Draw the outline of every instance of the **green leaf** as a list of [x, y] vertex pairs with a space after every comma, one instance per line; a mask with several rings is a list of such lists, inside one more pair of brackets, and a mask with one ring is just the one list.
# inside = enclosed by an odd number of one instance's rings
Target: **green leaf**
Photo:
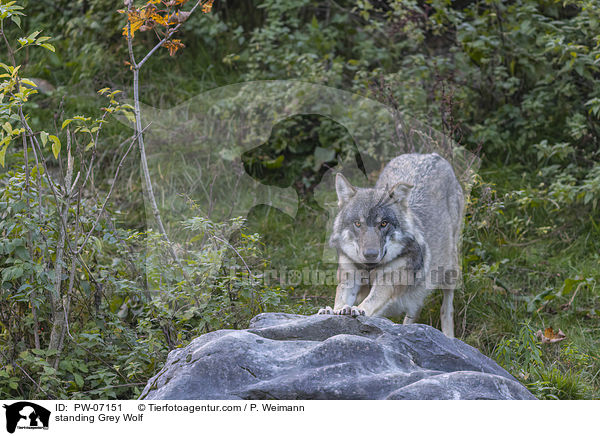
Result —
[[311, 27], [315, 28], [313, 29], [318, 29], [319, 25], [318, 21], [314, 15], [313, 15], [311, 23]]
[[5, 131], [10, 135], [12, 135], [12, 132], [13, 130], [11, 125], [8, 121], [2, 126]]
[[8, 282], [13, 280], [18, 279], [23, 276], [23, 268], [20, 266], [12, 266], [14, 267], [4, 268], [2, 272], [2, 282]]
[[25, 84], [34, 89], [38, 88], [38, 86], [32, 81], [28, 79], [24, 78], [22, 78], [21, 81], [21, 83]]
[[20, 247], [16, 247], [14, 251], [17, 256], [22, 260], [26, 261], [30, 258], [28, 250], [23, 246], [18, 246]]
[[44, 43], [40, 45], [40, 46], [45, 48], [52, 52], [55, 52], [55, 48], [52, 44], [48, 43]]
[[67, 119], [64, 121], [63, 122], [61, 126], [61, 129], [64, 129], [67, 125], [73, 121], [73, 119]]
[[135, 123], [135, 116], [132, 112], [123, 110], [122, 112], [128, 120], [129, 121], [132, 123]]
[[84, 384], [84, 380], [81, 375], [77, 374], [74, 374], [75, 383], [76, 383], [79, 388], [82, 388]]
[[569, 278], [565, 279], [563, 286], [562, 293], [563, 295], [570, 294], [579, 284], [580, 283], [584, 281], [581, 277], [578, 276], [574, 278], [575, 279]]
[[56, 370], [53, 368], [48, 366], [44, 366], [43, 370], [46, 375], [52, 375], [56, 374]]
[[29, 35], [26, 39], [29, 41], [30, 40], [32, 41], [36, 39], [37, 35], [38, 35], [42, 32], [40, 31], [35, 31]]
[[5, 164], [5, 157], [6, 151], [8, 147], [8, 144], [7, 144], [1, 149], [0, 150], [0, 164], [3, 168]]
[[284, 155], [280, 155], [280, 156], [273, 160], [266, 161], [264, 164], [265, 167], [269, 169], [276, 169], [281, 167], [283, 163], [284, 159]]
[[56, 349], [49, 349], [45, 351], [46, 356], [48, 356], [50, 357], [58, 354], [58, 350]]
[[21, 25], [21, 20], [19, 16], [13, 15], [12, 17], [11, 15], [11, 19], [20, 29]]
[[42, 143], [43, 146], [45, 146], [47, 142], [49, 134], [47, 132], [43, 131], [41, 133], [40, 131], [40, 136]]
[[49, 135], [49, 139], [52, 141], [53, 145], [52, 144], [52, 149], [55, 159], [57, 159], [61, 149], [61, 143], [58, 137], [54, 135]]

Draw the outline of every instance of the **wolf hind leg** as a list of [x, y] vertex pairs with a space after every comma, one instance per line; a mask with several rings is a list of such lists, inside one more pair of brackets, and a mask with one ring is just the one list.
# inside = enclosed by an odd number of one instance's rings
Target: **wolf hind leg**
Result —
[[450, 338], [454, 338], [454, 329], [453, 314], [454, 316], [453, 301], [454, 289], [443, 289], [443, 300], [440, 313], [441, 317], [441, 321], [442, 331], [446, 336]]
[[412, 317], [408, 315], [405, 315], [403, 322], [404, 325], [413, 324], [418, 320], [418, 317]]

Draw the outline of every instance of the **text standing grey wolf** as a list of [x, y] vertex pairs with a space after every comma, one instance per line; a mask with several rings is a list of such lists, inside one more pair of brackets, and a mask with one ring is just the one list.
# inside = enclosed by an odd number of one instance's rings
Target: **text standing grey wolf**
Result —
[[330, 243], [338, 252], [338, 280], [334, 308], [320, 309], [319, 314], [383, 316], [394, 317], [405, 313], [404, 324], [416, 322], [426, 297], [435, 289], [441, 289], [444, 294], [441, 309], [441, 325], [443, 333], [449, 337], [454, 337], [453, 312], [453, 293], [460, 275], [459, 262], [459, 240], [462, 229], [464, 200], [462, 190], [450, 163], [437, 154], [412, 154], [397, 156], [384, 168], [374, 188], [356, 188], [341, 174], [336, 175], [336, 188], [339, 210], [334, 222]]

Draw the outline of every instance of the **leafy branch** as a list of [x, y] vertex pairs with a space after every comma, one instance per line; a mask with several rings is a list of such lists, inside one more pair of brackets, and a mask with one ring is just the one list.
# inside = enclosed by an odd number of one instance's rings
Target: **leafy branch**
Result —
[[[153, 54], [161, 47], [167, 48], [171, 56], [184, 46], [181, 41], [172, 37], [195, 10], [200, 6], [205, 14], [211, 11], [213, 0], [198, 0], [189, 12], [178, 9], [189, 0], [172, 0], [168, 1], [150, 0], [142, 7], [136, 8], [133, 4], [133, 0], [125, 0], [126, 10], [119, 10], [120, 13], [127, 14], [127, 23], [123, 30], [123, 34], [127, 40], [130, 65], [133, 75], [134, 112], [135, 122], [135, 130], [138, 140], [145, 192], [149, 202], [152, 213], [160, 233], [168, 244], [169, 251], [174, 260], [179, 263], [179, 259], [169, 239], [161, 218], [160, 212], [157, 205], [148, 167], [141, 117], [139, 90], [139, 73], [142, 67]], [[152, 29], [160, 40], [138, 63], [136, 60], [133, 47], [133, 39], [137, 31], [144, 32]]]

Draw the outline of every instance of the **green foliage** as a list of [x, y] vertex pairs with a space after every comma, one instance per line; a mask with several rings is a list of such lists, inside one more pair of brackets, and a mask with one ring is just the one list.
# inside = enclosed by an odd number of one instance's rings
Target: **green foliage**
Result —
[[[0, 204], [6, 205], [0, 223], [0, 251], [2, 255], [2, 290], [0, 300], [3, 346], [0, 350], [4, 356], [13, 356], [17, 363], [6, 366], [0, 374], [0, 391], [3, 397], [80, 398], [129, 398], [139, 395], [142, 385], [164, 360], [167, 352], [201, 334], [218, 329], [243, 327], [256, 314], [278, 308], [284, 293], [280, 287], [268, 287], [250, 272], [256, 267], [259, 272], [268, 265], [262, 258], [259, 235], [246, 233], [242, 220], [235, 219], [228, 223], [213, 223], [201, 217], [192, 218], [181, 224], [192, 233], [189, 249], [182, 247], [182, 266], [166, 260], [164, 240], [157, 233], [128, 231], [115, 228], [109, 220], [101, 219], [82, 253], [84, 264], [90, 268], [77, 267], [76, 295], [70, 311], [78, 315], [70, 320], [67, 342], [57, 367], [51, 362], [57, 351], [34, 348], [33, 329], [35, 325], [31, 304], [35, 306], [41, 344], [45, 344], [48, 338], [51, 309], [43, 296], [53, 289], [52, 273], [43, 266], [52, 252], [58, 233], [56, 215], [52, 213], [43, 214], [44, 221], [32, 221], [29, 211], [39, 208], [37, 191], [26, 194], [24, 173], [12, 170], [0, 176]], [[99, 206], [85, 202], [81, 222], [89, 227]], [[28, 231], [44, 243], [30, 252], [27, 242]], [[41, 197], [44, 210], [54, 211], [53, 196], [46, 194]], [[234, 227], [239, 235], [224, 245], [218, 241]], [[147, 289], [144, 277], [151, 281], [160, 277], [160, 287]], [[35, 375], [35, 385], [26, 375]], [[25, 201], [30, 196], [29, 209]]]
[[302, 197], [306, 196], [321, 180], [323, 173], [355, 150], [354, 142], [346, 130], [337, 123], [327, 118], [312, 115], [291, 117], [277, 124], [273, 130], [268, 142], [257, 148], [247, 152], [242, 157], [247, 173], [263, 183], [283, 187], [292, 186], [299, 190]]

